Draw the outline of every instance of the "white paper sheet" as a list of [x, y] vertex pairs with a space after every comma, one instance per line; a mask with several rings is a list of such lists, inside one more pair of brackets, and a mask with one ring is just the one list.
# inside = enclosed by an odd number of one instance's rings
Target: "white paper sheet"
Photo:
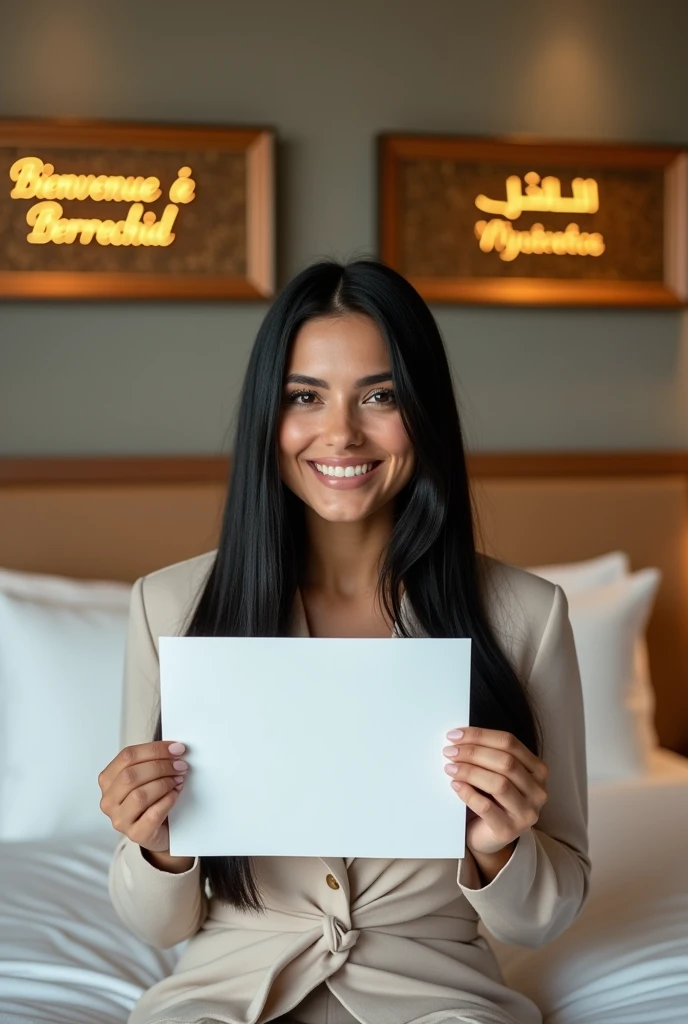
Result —
[[180, 797], [169, 815], [170, 853], [175, 856], [263, 856], [403, 858], [462, 858], [465, 853], [466, 808], [444, 771], [446, 732], [469, 724], [471, 640], [452, 638], [375, 638], [233, 637], [159, 637], [162, 737], [185, 743], [189, 772]]

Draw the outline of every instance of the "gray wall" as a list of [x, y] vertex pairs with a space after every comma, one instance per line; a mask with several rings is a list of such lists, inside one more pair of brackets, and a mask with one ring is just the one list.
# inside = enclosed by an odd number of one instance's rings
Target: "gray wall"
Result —
[[[381, 130], [454, 132], [460, 134], [539, 133], [550, 137], [688, 144], [688, 4], [681, 0], [447, 0], [242, 0], [132, 0], [17, 4], [0, 0], [0, 117], [69, 117], [275, 126], [279, 134], [279, 285], [318, 255], [348, 256], [376, 251], [374, 134]], [[231, 444], [229, 426], [254, 335], [267, 306], [263, 303], [0, 303], [0, 455], [217, 452]], [[435, 306], [458, 383], [469, 443], [475, 449], [688, 449], [688, 317], [676, 311], [552, 310]]]

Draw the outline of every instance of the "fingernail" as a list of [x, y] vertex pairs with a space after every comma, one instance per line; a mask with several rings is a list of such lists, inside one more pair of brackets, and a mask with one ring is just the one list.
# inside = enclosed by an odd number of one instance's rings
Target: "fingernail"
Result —
[[450, 746], [452, 747], [447, 747], [443, 748], [443, 754], [446, 756], [452, 757], [456, 756], [459, 752], [458, 748], [454, 746]]
[[185, 746], [183, 743], [175, 742], [170, 744], [168, 748], [169, 752], [174, 755], [178, 755], [184, 752]]
[[173, 768], [177, 771], [186, 771], [188, 768], [188, 764], [184, 761], [180, 761], [178, 760], [173, 762]]
[[183, 782], [185, 778], [185, 776], [174, 776], [174, 782], [178, 784]]
[[456, 729], [451, 731], [446, 734], [448, 739], [453, 740], [459, 739], [463, 737], [464, 731], [460, 729]]
[[449, 774], [456, 774], [459, 770], [457, 765], [453, 764], [449, 764], [444, 766], [444, 770]]

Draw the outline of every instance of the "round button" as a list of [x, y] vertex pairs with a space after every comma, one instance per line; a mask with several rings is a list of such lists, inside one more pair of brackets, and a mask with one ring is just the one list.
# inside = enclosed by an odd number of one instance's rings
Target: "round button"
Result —
[[335, 890], [340, 888], [339, 884], [336, 879], [331, 873], [326, 876], [326, 881], [329, 887]]

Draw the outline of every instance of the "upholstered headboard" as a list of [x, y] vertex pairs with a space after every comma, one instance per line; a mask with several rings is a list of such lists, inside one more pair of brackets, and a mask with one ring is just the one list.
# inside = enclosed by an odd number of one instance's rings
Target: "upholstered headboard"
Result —
[[[619, 548], [629, 554], [633, 569], [657, 565], [664, 576], [648, 632], [651, 671], [657, 698], [657, 730], [663, 746], [688, 755], [688, 455], [663, 453], [587, 455], [522, 454], [477, 455], [469, 459], [483, 549], [504, 560], [522, 566], [579, 560]], [[186, 456], [175, 458], [112, 458], [25, 460], [0, 458], [0, 567], [89, 578], [128, 580], [215, 547], [229, 471], [228, 459]]]

